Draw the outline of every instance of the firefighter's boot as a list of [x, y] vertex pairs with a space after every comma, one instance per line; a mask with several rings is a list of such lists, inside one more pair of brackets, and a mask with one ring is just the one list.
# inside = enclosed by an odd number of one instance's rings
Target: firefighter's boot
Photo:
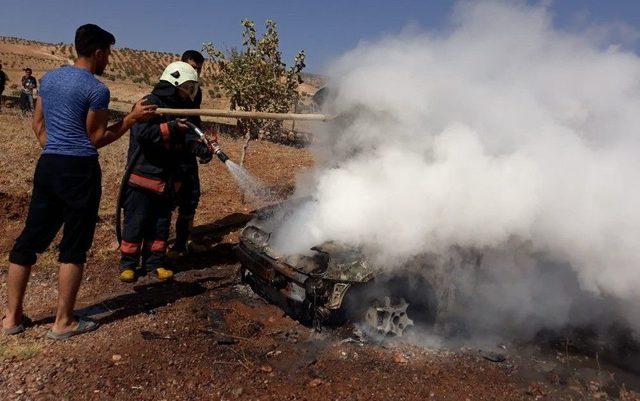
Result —
[[173, 271], [169, 269], [161, 267], [160, 267], [155, 270], [155, 274], [158, 280], [161, 281], [167, 281], [172, 279], [174, 275]]
[[119, 277], [119, 278], [121, 282], [128, 283], [132, 283], [136, 281], [137, 281], [137, 276], [135, 270], [130, 268], [129, 268], [121, 270]]

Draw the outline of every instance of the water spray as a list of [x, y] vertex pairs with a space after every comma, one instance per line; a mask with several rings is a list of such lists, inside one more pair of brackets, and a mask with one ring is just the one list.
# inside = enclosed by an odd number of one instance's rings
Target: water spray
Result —
[[202, 130], [192, 123], [187, 121], [186, 123], [197, 135], [225, 165], [232, 176], [240, 188], [242, 189], [243, 193], [255, 199], [265, 199], [265, 185], [248, 171], [243, 167], [234, 162], [222, 151], [220, 146], [218, 143], [207, 138]]

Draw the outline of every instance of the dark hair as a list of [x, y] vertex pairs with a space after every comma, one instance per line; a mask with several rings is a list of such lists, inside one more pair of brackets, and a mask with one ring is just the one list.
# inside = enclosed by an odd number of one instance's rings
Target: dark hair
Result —
[[115, 45], [115, 37], [107, 31], [94, 24], [86, 24], [81, 26], [76, 30], [75, 41], [75, 48], [78, 56], [91, 57], [95, 51], [99, 49], [104, 50], [108, 49], [110, 45]]
[[29, 72], [32, 73], [32, 69], [30, 68], [25, 68], [24, 70], [25, 72]]
[[199, 52], [195, 50], [187, 50], [182, 54], [181, 61], [186, 62], [192, 59], [195, 63], [200, 64], [204, 63], [204, 59], [203, 55]]

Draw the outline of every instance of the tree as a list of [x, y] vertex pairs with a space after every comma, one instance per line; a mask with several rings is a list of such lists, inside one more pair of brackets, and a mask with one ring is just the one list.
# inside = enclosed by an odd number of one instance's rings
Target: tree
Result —
[[[270, 19], [265, 22], [266, 30], [261, 38], [257, 37], [254, 21], [243, 20], [242, 49], [232, 49], [226, 52], [219, 50], [211, 43], [204, 44], [203, 49], [218, 66], [218, 71], [215, 77], [230, 100], [230, 106], [232, 110], [288, 113], [294, 106], [298, 98], [297, 89], [302, 80], [301, 72], [305, 67], [305, 51], [298, 52], [291, 67], [282, 62], [282, 56], [279, 46], [279, 36], [276, 23]], [[245, 138], [240, 164], [244, 163], [246, 153], [250, 140], [258, 138], [268, 132], [278, 132], [283, 129], [281, 121], [248, 119], [238, 119], [238, 128]]]

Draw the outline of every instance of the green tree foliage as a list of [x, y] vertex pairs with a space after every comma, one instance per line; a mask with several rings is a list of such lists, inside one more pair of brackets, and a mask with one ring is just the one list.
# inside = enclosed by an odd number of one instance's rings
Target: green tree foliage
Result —
[[[277, 24], [271, 20], [267, 20], [265, 25], [266, 29], [262, 37], [258, 38], [254, 22], [250, 20], [242, 20], [243, 30], [242, 34], [243, 42], [241, 49], [232, 49], [226, 52], [221, 51], [211, 43], [204, 44], [203, 49], [218, 66], [217, 81], [230, 100], [230, 108], [234, 110], [286, 113], [293, 109], [298, 99], [297, 87], [302, 81], [301, 71], [305, 68], [305, 54], [302, 50], [296, 55], [292, 66], [288, 67], [282, 60]], [[249, 141], [267, 134], [273, 134], [282, 131], [282, 122], [251, 119], [240, 119], [237, 126], [246, 139], [240, 162], [243, 164]]]

